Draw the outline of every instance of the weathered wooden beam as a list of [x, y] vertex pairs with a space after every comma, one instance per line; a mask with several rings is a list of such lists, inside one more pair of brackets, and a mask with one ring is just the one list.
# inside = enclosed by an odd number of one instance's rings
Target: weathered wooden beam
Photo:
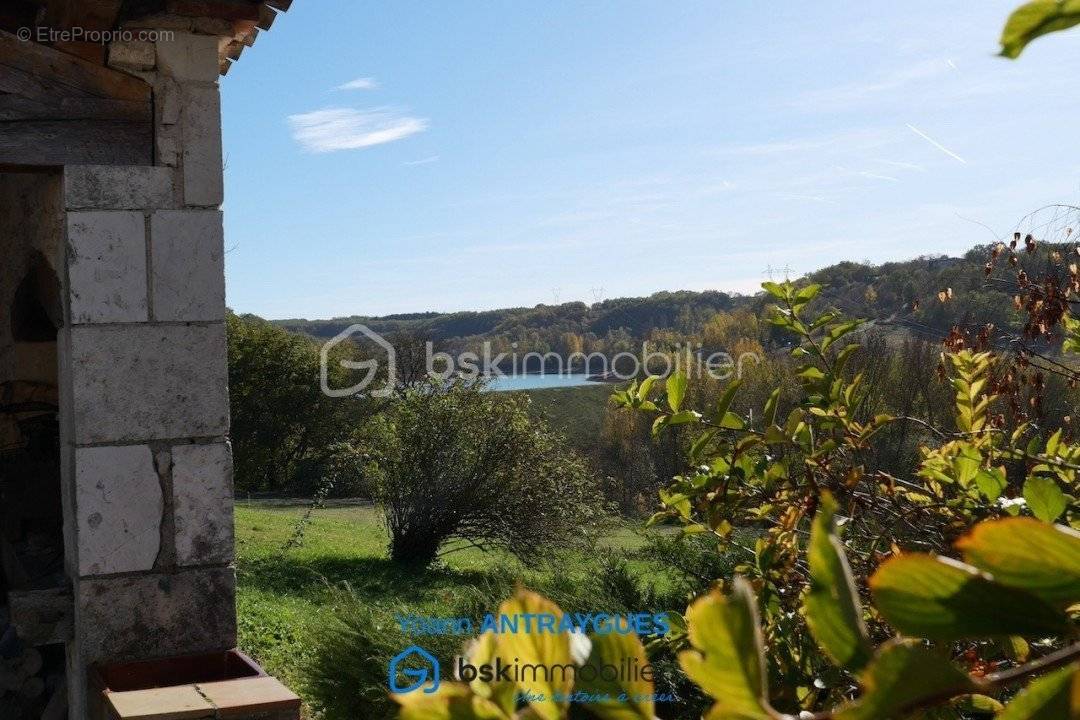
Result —
[[81, 165], [153, 165], [153, 135], [150, 123], [141, 124], [103, 121], [67, 122], [28, 121], [0, 124], [0, 163], [46, 166]]
[[77, 57], [97, 65], [105, 65], [106, 53], [106, 47], [103, 43], [98, 43], [82, 41], [73, 41], [71, 42], [58, 42], [53, 44], [52, 47], [63, 52]]
[[108, 68], [103, 68], [36, 43], [20, 41], [15, 35], [0, 32], [0, 65], [15, 73], [32, 78], [35, 83], [44, 83], [40, 92], [49, 93], [58, 91], [77, 96], [127, 100], [150, 103], [150, 86], [142, 80]]
[[73, 25], [90, 30], [109, 30], [114, 28], [117, 23], [123, 0], [77, 0], [72, 7], [70, 17]]
[[142, 80], [80, 59], [51, 48], [19, 40], [10, 34], [0, 32], [0, 163], [20, 165], [109, 164], [153, 164], [153, 123], [151, 87]]
[[0, 122], [39, 121], [54, 122], [96, 120], [128, 122], [137, 124], [148, 120], [145, 107], [128, 101], [101, 99], [91, 99], [56, 96], [43, 99], [27, 97], [5, 92], [3, 88], [3, 73], [0, 69]]
[[260, 3], [252, 0], [168, 0], [166, 9], [169, 13], [191, 17], [201, 17], [216, 18], [228, 20], [245, 20], [258, 21], [260, 17]]
[[260, 16], [257, 27], [262, 30], [270, 30], [276, 18], [278, 13], [268, 5], [260, 5]]

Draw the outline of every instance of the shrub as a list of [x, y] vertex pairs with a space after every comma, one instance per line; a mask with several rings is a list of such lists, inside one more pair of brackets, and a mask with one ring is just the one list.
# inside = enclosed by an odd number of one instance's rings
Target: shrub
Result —
[[441, 554], [465, 547], [503, 548], [526, 562], [535, 561], [540, 553], [581, 542], [604, 510], [596, 481], [582, 459], [566, 448], [565, 440], [528, 416], [526, 397], [507, 393], [485, 393], [479, 385], [459, 382], [444, 386], [433, 381], [402, 390], [401, 396], [368, 435], [369, 451], [378, 469], [373, 492], [383, 509], [391, 537], [390, 556], [395, 562], [423, 567], [430, 564]]

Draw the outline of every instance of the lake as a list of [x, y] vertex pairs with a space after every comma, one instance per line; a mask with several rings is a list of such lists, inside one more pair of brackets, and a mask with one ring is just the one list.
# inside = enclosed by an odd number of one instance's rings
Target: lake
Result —
[[512, 376], [493, 377], [489, 381], [488, 389], [492, 391], [518, 391], [555, 388], [574, 387], [593, 384], [595, 383], [588, 380], [588, 374], [553, 374], [527, 374]]

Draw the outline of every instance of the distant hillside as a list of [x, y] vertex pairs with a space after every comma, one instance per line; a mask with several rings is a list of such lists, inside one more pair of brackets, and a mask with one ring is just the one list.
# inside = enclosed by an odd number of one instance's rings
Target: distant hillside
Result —
[[379, 317], [356, 316], [326, 320], [280, 320], [275, 323], [289, 330], [323, 338], [332, 337], [353, 324], [361, 323], [384, 335], [402, 332], [415, 333], [436, 341], [470, 337], [499, 335], [527, 337], [530, 332], [568, 332], [603, 337], [613, 332], [624, 333], [633, 338], [646, 336], [653, 328], [677, 328], [689, 332], [717, 312], [730, 310], [737, 305], [750, 303], [750, 299], [715, 291], [699, 292], [679, 291], [657, 293], [648, 297], [610, 299], [590, 306], [580, 302], [474, 312], [401, 314]]
[[[626, 349], [661, 332], [682, 336], [697, 336], [715, 315], [741, 310], [761, 316], [769, 303], [762, 292], [752, 297], [717, 291], [660, 292], [647, 297], [613, 299], [590, 305], [580, 302], [474, 312], [405, 314], [380, 317], [353, 316], [328, 320], [276, 320], [279, 326], [318, 338], [330, 338], [353, 323], [362, 323], [384, 335], [407, 334], [432, 340], [448, 348], [473, 348], [481, 341], [491, 341], [497, 349], [513, 343], [520, 351], [609, 351]], [[799, 282], [818, 282], [825, 286], [821, 302], [851, 315], [891, 324], [928, 339], [941, 339], [951, 327], [991, 322], [1000, 330], [1016, 329], [1018, 317], [1011, 305], [1016, 270], [1002, 259], [991, 278], [984, 273], [991, 247], [978, 245], [962, 257], [931, 256], [874, 265], [845, 261], [813, 272]], [[1073, 247], [1043, 245], [1034, 254], [1018, 253], [1019, 266], [1036, 272], [1053, 250], [1073, 252]], [[952, 299], [945, 303], [937, 300], [938, 293], [952, 288]], [[772, 335], [765, 327], [760, 339], [767, 342]]]

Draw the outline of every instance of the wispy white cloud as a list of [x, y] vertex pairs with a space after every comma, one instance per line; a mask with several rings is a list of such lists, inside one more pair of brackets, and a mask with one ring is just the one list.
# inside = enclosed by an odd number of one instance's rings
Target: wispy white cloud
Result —
[[878, 159], [874, 162], [902, 169], [911, 170], [921, 172], [925, 172], [924, 166], [914, 163], [882, 159]]
[[875, 173], [867, 171], [858, 171], [858, 175], [871, 179], [893, 182], [901, 182], [898, 178], [882, 174]]
[[833, 111], [837, 109], [863, 105], [873, 102], [877, 96], [896, 93], [909, 86], [939, 77], [948, 72], [957, 70], [955, 64], [948, 60], [937, 59], [922, 61], [896, 70], [872, 81], [852, 83], [806, 92], [795, 99], [794, 104], [805, 110], [816, 111], [820, 110]]
[[439, 161], [440, 157], [439, 155], [432, 156], [416, 160], [403, 162], [403, 165], [408, 166], [417, 166], [429, 164], [434, 163]]
[[722, 145], [713, 149], [713, 153], [726, 156], [791, 156], [823, 150], [838, 150], [846, 152], [866, 152], [880, 148], [895, 141], [896, 130], [872, 128], [857, 128], [818, 136], [798, 137], [766, 141], [757, 143], [746, 143]]
[[360, 110], [348, 108], [327, 108], [311, 112], [289, 116], [288, 120], [293, 130], [293, 136], [304, 148], [312, 152], [320, 153], [359, 149], [397, 141], [426, 130], [428, 126], [428, 120], [409, 116], [391, 108], [378, 108], [367, 110]]
[[836, 201], [817, 195], [810, 195], [795, 193], [789, 193], [784, 192], [775, 194], [778, 196], [787, 199], [813, 202], [820, 203], [837, 204]]
[[963, 164], [967, 164], [967, 161], [932, 138], [928, 135], [911, 124], [906, 124], [907, 127], [913, 132], [925, 140], [940, 151]]
[[335, 90], [341, 91], [358, 90], [374, 90], [380, 87], [376, 79], [371, 77], [361, 77], [335, 87]]

